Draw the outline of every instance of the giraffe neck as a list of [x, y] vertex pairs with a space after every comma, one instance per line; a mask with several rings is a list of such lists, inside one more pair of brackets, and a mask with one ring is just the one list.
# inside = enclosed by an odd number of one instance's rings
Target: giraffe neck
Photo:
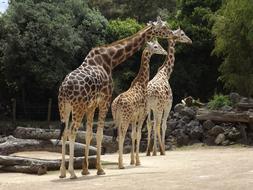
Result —
[[159, 68], [159, 72], [166, 76], [166, 77], [170, 78], [170, 76], [173, 70], [175, 59], [175, 45], [177, 43], [173, 40], [168, 40], [168, 44], [167, 55], [166, 59], [163, 65]]
[[108, 51], [112, 51], [115, 52], [111, 60], [112, 61], [111, 64], [112, 69], [114, 68], [123, 62], [130, 57], [139, 50], [141, 49], [146, 42], [152, 38], [153, 34], [153, 32], [150, 26], [148, 26], [143, 29], [135, 34], [125, 39], [119, 41], [119, 43], [116, 42], [112, 44], [112, 45], [107, 48], [109, 48]]
[[149, 74], [150, 70], [149, 65], [150, 59], [152, 55], [149, 51], [145, 49], [142, 54], [141, 63], [141, 65], [138, 73], [134, 80], [132, 81], [131, 86], [132, 87], [138, 82], [141, 86], [146, 87], [148, 83], [149, 79]]

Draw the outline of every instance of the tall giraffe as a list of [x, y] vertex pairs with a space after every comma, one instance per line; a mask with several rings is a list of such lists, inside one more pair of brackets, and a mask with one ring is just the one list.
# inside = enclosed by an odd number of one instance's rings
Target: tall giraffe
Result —
[[[117, 129], [118, 127], [119, 141], [119, 168], [122, 169], [124, 168], [123, 163], [123, 146], [126, 133], [130, 123], [132, 124], [132, 135], [131, 164], [140, 165], [139, 154], [139, 147], [141, 136], [141, 128], [146, 116], [146, 104], [147, 86], [149, 79], [149, 65], [150, 59], [153, 54], [160, 54], [167, 55], [167, 53], [160, 45], [157, 41], [152, 42], [148, 42], [146, 47], [143, 51], [141, 61], [141, 65], [138, 74], [132, 82], [130, 88], [125, 92], [116, 97], [113, 102], [111, 107], [112, 109], [112, 113]], [[135, 148], [135, 141], [137, 141], [136, 150], [136, 164], [135, 161], [134, 150]], [[135, 130], [137, 125], [137, 131]]]
[[[150, 139], [152, 127], [150, 117], [152, 109], [154, 120], [154, 127], [153, 125], [154, 136], [153, 155], [157, 155], [157, 135], [160, 147], [161, 155], [165, 155], [165, 135], [167, 124], [166, 124], [172, 104], [173, 99], [172, 92], [169, 82], [170, 76], [173, 70], [175, 59], [175, 48], [176, 42], [185, 43], [192, 43], [191, 39], [185, 34], [183, 30], [178, 29], [173, 31], [174, 38], [168, 40], [168, 48], [167, 52], [168, 52], [166, 59], [162, 66], [159, 68], [157, 73], [151, 81], [149, 81], [147, 88], [147, 105], [148, 117], [147, 122], [148, 136], [147, 155], [150, 156]], [[162, 123], [162, 137], [161, 139], [160, 129], [161, 121]]]
[[[66, 177], [65, 158], [65, 146], [67, 138], [69, 139], [70, 143], [69, 150], [70, 148], [69, 168], [70, 178], [72, 179], [76, 178], [73, 166], [74, 144], [77, 131], [84, 115], [86, 115], [87, 120], [85, 158], [83, 164], [82, 174], [85, 175], [89, 174], [88, 167], [88, 158], [90, 142], [92, 137], [92, 129], [94, 113], [96, 108], [99, 108], [98, 125], [96, 134], [97, 144], [97, 161], [96, 165], [97, 169], [97, 174], [101, 175], [105, 174], [100, 162], [101, 148], [101, 143], [103, 136], [103, 130], [105, 118], [110, 104], [113, 89], [112, 84], [112, 70], [118, 65], [134, 54], [136, 52], [148, 41], [154, 37], [168, 38], [172, 38], [172, 32], [165, 22], [164, 23], [159, 17], [156, 22], [150, 22], [146, 27], [130, 37], [115, 42], [111, 44], [92, 49], [79, 67], [66, 76], [59, 89], [58, 101], [61, 121], [62, 149], [62, 160], [60, 170], [60, 178]], [[72, 113], [72, 122], [71, 126], [68, 126], [69, 122], [70, 113]]]

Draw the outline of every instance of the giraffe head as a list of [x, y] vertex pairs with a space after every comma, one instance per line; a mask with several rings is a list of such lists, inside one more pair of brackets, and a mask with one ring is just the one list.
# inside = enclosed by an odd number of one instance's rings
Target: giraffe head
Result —
[[167, 55], [167, 53], [163, 48], [158, 42], [157, 40], [155, 40], [147, 42], [146, 46], [145, 50], [146, 49], [152, 54], [158, 54]]
[[191, 44], [192, 42], [192, 41], [185, 33], [182, 29], [178, 28], [178, 29], [173, 31], [174, 38], [175, 42], [187, 43]]
[[170, 40], [173, 36], [173, 32], [167, 23], [167, 22], [161, 20], [161, 19], [158, 15], [156, 22], [151, 22], [151, 20], [148, 24], [150, 27], [151, 25], [151, 31], [152, 29], [153, 36], [160, 38], [170, 38]]

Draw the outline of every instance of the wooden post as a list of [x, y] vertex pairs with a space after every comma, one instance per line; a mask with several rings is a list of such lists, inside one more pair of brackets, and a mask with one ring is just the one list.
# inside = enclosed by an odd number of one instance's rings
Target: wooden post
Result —
[[16, 120], [16, 99], [14, 98], [10, 99], [12, 100], [12, 107], [13, 121], [15, 124]]
[[47, 121], [50, 122], [51, 118], [51, 112], [52, 104], [52, 100], [53, 99], [49, 98], [48, 106], [48, 110]]

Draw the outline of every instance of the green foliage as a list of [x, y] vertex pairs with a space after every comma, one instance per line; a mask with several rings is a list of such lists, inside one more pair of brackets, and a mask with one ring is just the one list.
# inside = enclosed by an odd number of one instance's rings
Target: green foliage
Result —
[[177, 15], [169, 20], [168, 21], [173, 28], [181, 27], [185, 32], [193, 41], [192, 45], [187, 44], [177, 45], [176, 48], [176, 56], [175, 67], [170, 81], [175, 99], [175, 102], [180, 100], [181, 98], [189, 95], [200, 98], [202, 101], [206, 101], [214, 92], [217, 85], [217, 79], [219, 75], [217, 69], [220, 64], [220, 60], [216, 56], [211, 54], [214, 44], [214, 39], [212, 35], [211, 30], [213, 23], [211, 19], [213, 14], [221, 5], [221, 0], [209, 1], [211, 0], [180, 0], [178, 2]]
[[23, 99], [27, 98], [31, 101], [47, 100], [48, 97], [57, 97], [58, 87], [66, 74], [78, 66], [93, 46], [104, 43], [105, 31], [107, 21], [99, 12], [89, 9], [86, 3], [81, 0], [47, 1], [30, 0], [20, 1], [12, 1], [6, 13], [0, 17], [1, 27], [4, 31], [5, 35], [1, 36], [0, 53], [0, 71], [2, 80], [8, 88], [9, 96]]
[[[120, 65], [116, 68], [115, 69], [113, 73], [114, 85], [114, 94], [115, 96], [120, 93], [124, 90], [128, 89], [133, 79], [138, 71], [141, 59], [140, 52], [134, 55], [122, 64]], [[106, 35], [107, 43], [111, 43], [112, 42], [132, 35], [139, 31], [139, 30], [144, 26], [140, 24], [134, 19], [128, 19], [130, 18], [122, 20], [118, 19], [114, 20], [110, 20], [107, 26], [106, 31]]]
[[114, 20], [110, 20], [108, 25], [106, 29], [106, 36], [107, 42], [111, 42], [127, 37], [132, 35], [139, 31], [142, 27], [143, 29], [143, 25], [139, 24], [135, 19], [126, 18], [128, 19], [122, 20], [118, 19]]
[[222, 108], [224, 106], [231, 106], [232, 104], [228, 96], [227, 96], [220, 94], [215, 94], [212, 99], [208, 102], [208, 108], [213, 110]]
[[101, 11], [101, 12], [106, 18], [111, 19], [119, 18], [121, 19], [130, 18], [135, 18], [138, 22], [145, 23], [151, 20], [155, 20], [155, 18], [159, 15], [165, 17], [174, 13], [175, 13], [176, 9], [176, 0], [155, 0], [157, 1], [151, 0], [137, 0], [139, 1], [133, 0], [89, 0], [89, 4], [91, 7], [95, 7]]
[[220, 78], [224, 83], [226, 88], [231, 90], [235, 90], [241, 94], [247, 96], [252, 96], [253, 94], [253, 29], [253, 4], [252, 0], [232, 0], [228, 1], [225, 1], [221, 9], [217, 13], [214, 18], [215, 22], [213, 28], [213, 32], [216, 37], [214, 53], [225, 58], [220, 68], [221, 75]]

